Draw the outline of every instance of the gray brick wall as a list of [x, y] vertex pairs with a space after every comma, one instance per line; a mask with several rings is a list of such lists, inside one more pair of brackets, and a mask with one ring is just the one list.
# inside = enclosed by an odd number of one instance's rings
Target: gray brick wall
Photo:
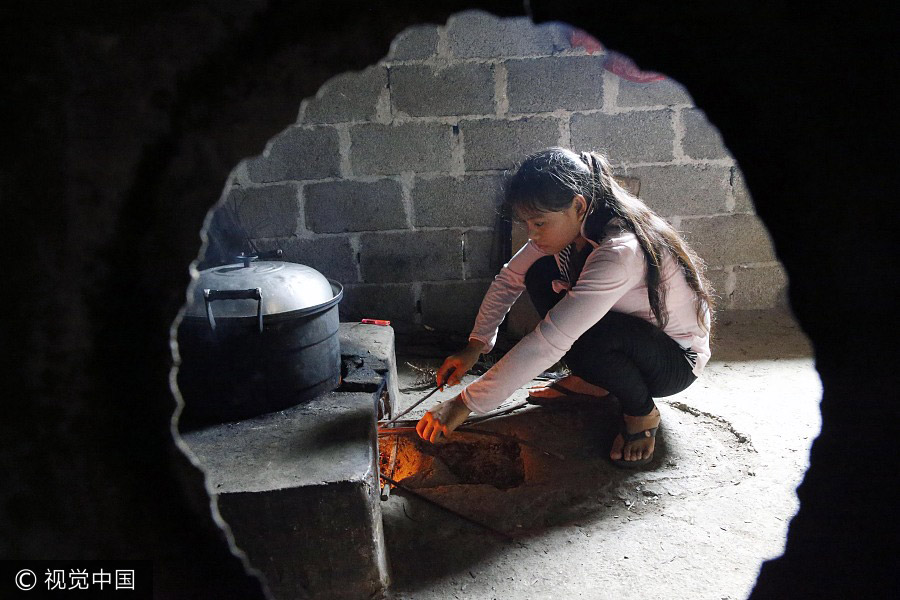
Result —
[[299, 193], [297, 184], [288, 184], [249, 188], [235, 187], [230, 191], [226, 203], [248, 236], [253, 239], [295, 235], [297, 231], [299, 214]]
[[548, 147], [560, 145], [560, 124], [558, 118], [526, 117], [513, 120], [507, 119], [483, 119], [460, 121], [460, 127], [465, 147], [464, 164], [467, 171], [499, 170], [510, 169], [527, 154], [539, 151]]
[[510, 60], [506, 63], [507, 75], [507, 92], [510, 113], [523, 113], [552, 112], [564, 107], [568, 110], [593, 110], [603, 105], [603, 57], [587, 56], [566, 56]]
[[356, 253], [349, 237], [341, 236], [321, 236], [314, 238], [273, 238], [254, 241], [257, 247], [261, 251], [280, 249], [284, 252], [283, 260], [300, 263], [313, 267], [327, 277], [338, 281], [343, 284], [359, 282]]
[[707, 278], [711, 286], [716, 305], [720, 307], [729, 305], [733, 302], [732, 295], [734, 286], [731, 280], [733, 277], [732, 273], [723, 269], [709, 268], [706, 273]]
[[634, 167], [627, 169], [628, 176], [636, 178], [640, 181], [640, 197], [654, 210], [664, 217], [720, 214], [726, 212], [727, 195], [731, 177], [731, 168], [705, 165], [671, 165]]
[[671, 162], [674, 157], [674, 130], [672, 112], [668, 110], [654, 110], [652, 111], [637, 111], [610, 115], [599, 113], [572, 115], [570, 127], [572, 146], [581, 149], [601, 150], [612, 158], [616, 164], [659, 162]]
[[373, 123], [352, 126], [350, 130], [350, 162], [356, 175], [374, 175], [397, 174], [403, 172], [420, 172], [449, 171], [451, 164], [451, 143], [452, 127], [442, 123], [420, 123], [384, 124]]
[[728, 152], [719, 133], [707, 120], [704, 113], [698, 109], [685, 109], [681, 113], [684, 124], [685, 134], [682, 143], [685, 155], [697, 159], [722, 159], [728, 157]]
[[377, 107], [382, 90], [388, 89], [387, 69], [383, 66], [376, 66], [357, 73], [346, 73], [334, 78], [322, 86], [318, 94], [304, 104], [302, 121], [308, 123], [336, 123], [349, 121], [372, 120], [376, 117]]
[[472, 280], [460, 283], [446, 282], [430, 282], [422, 285], [421, 299], [422, 323], [437, 329], [462, 331], [466, 332], [470, 331], [482, 299], [490, 284], [490, 280]]
[[249, 162], [248, 167], [250, 180], [256, 183], [291, 181], [299, 181], [340, 176], [340, 157], [338, 131], [331, 127], [315, 127], [311, 128], [291, 127], [274, 138], [264, 155]]
[[482, 114], [490, 113], [494, 106], [494, 75], [492, 65], [477, 63], [463, 63], [455, 65], [435, 67], [427, 65], [401, 65], [392, 68], [390, 72], [391, 100], [394, 111], [412, 116], [432, 116]]
[[606, 70], [607, 53], [571, 45], [570, 28], [562, 24], [533, 25], [525, 18], [503, 19], [475, 10], [453, 15], [446, 25], [419, 25], [397, 35], [385, 60], [359, 72], [348, 72], [327, 82], [313, 98], [298, 99], [298, 121], [272, 140], [264, 154], [240, 164], [225, 205], [234, 212], [260, 248], [283, 247], [288, 259], [310, 265], [347, 285], [343, 318], [380, 317], [408, 325], [428, 324], [466, 332], [486, 286], [501, 264], [496, 210], [505, 172], [531, 152], [555, 145], [608, 152], [617, 174], [639, 189], [639, 196], [683, 232], [710, 267], [709, 275], [724, 308], [768, 308], [784, 303], [786, 281], [753, 205], [741, 172], [717, 132], [683, 86], [670, 78], [639, 84]]
[[439, 37], [439, 32], [437, 26], [427, 25], [418, 25], [409, 28], [400, 33], [393, 41], [388, 56], [388, 60], [393, 61], [422, 60], [429, 58], [436, 53]]
[[659, 106], [669, 106], [681, 104], [692, 104], [692, 100], [686, 89], [678, 83], [670, 79], [644, 83], [631, 82], [625, 79], [617, 79], [618, 87], [616, 105], [625, 108]]
[[744, 180], [742, 172], [736, 167], [732, 167], [732, 171], [731, 184], [734, 201], [734, 211], [739, 213], [744, 212], [753, 212], [754, 209], [749, 191]]
[[416, 178], [412, 192], [412, 198], [415, 216], [414, 224], [419, 227], [467, 227], [474, 226], [495, 227], [502, 198], [502, 177], [498, 175], [470, 175], [462, 177], [441, 176], [434, 178]]
[[462, 252], [461, 231], [448, 229], [446, 230], [433, 230], [362, 234], [360, 238], [360, 264], [363, 281], [376, 283], [454, 280], [462, 280]]
[[395, 328], [414, 325], [417, 319], [417, 298], [415, 292], [415, 283], [398, 283], [396, 284], [352, 284], [345, 286], [344, 297], [339, 306], [339, 313], [342, 321], [358, 321], [364, 318], [381, 319], [391, 320]]
[[500, 240], [493, 230], [486, 231], [478, 230], [468, 230], [463, 235], [465, 243], [464, 250], [464, 265], [467, 278], [494, 278], [504, 261], [500, 260], [501, 253]]
[[732, 308], [740, 309], [744, 308], [753, 309], [760, 305], [783, 305], [787, 303], [787, 277], [783, 268], [779, 264], [770, 266], [752, 267], [743, 266], [735, 267], [735, 284], [732, 299]]
[[450, 53], [455, 58], [500, 58], [508, 56], [550, 56], [567, 45], [566, 36], [560, 28], [551, 25], [535, 26], [525, 17], [501, 19], [480, 11], [468, 11], [452, 17], [447, 23], [447, 34]]
[[365, 231], [406, 228], [407, 220], [403, 198], [403, 192], [400, 182], [388, 178], [372, 182], [352, 181], [342, 180], [308, 184], [304, 188], [306, 227], [316, 233], [339, 233], [353, 231]]
[[683, 219], [681, 226], [689, 243], [704, 259], [710, 267], [722, 267], [754, 263], [773, 262], [775, 258], [768, 234], [760, 220], [752, 215], [725, 215], [711, 217]]

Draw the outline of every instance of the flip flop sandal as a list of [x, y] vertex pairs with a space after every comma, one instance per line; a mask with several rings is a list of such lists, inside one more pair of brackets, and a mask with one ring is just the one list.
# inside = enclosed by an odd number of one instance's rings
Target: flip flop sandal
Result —
[[551, 406], [561, 404], [588, 403], [595, 403], [599, 400], [607, 398], [609, 394], [602, 396], [598, 396], [587, 394], [581, 394], [569, 389], [554, 381], [550, 383], [542, 389], [551, 389], [561, 393], [562, 395], [549, 398], [542, 398], [529, 395], [526, 401], [530, 404], [545, 406]]
[[[623, 421], [621, 433], [624, 439], [623, 450], [625, 444], [638, 440], [648, 438], [655, 438], [658, 430], [659, 426], [631, 434], [627, 432]], [[611, 462], [616, 466], [623, 468], [633, 468], [645, 465], [649, 463], [653, 460], [655, 453], [655, 447], [654, 452], [648, 457], [643, 459], [628, 461], [624, 459], [611, 459]]]

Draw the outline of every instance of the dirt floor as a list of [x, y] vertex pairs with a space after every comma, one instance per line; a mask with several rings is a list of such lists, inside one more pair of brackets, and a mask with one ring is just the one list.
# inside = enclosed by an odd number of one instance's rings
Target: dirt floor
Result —
[[[795, 491], [807, 466], [809, 447], [820, 428], [821, 383], [814, 369], [808, 341], [790, 316], [776, 312], [733, 312], [722, 315], [716, 329], [713, 356], [702, 377], [684, 392], [658, 401], [663, 421], [654, 462], [639, 472], [617, 469], [605, 459], [616, 427], [616, 406], [611, 401], [579, 406], [529, 407], [473, 427], [503, 434], [504, 438], [480, 433], [457, 434], [441, 447], [425, 444], [408, 434], [381, 436], [383, 472], [388, 469], [394, 443], [398, 444], [393, 477], [418, 493], [488, 527], [478, 526], [396, 488], [382, 505], [393, 580], [391, 599], [617, 598], [736, 599], [748, 596], [762, 561], [781, 553], [788, 523], [798, 507]], [[424, 379], [421, 369], [434, 368], [441, 360], [404, 356], [399, 348], [400, 389], [421, 387]], [[418, 418], [431, 404], [456, 394], [449, 389], [432, 397], [408, 416]], [[401, 408], [422, 397], [428, 390], [414, 389], [405, 393]], [[527, 396], [523, 388], [509, 402], [521, 401]]]

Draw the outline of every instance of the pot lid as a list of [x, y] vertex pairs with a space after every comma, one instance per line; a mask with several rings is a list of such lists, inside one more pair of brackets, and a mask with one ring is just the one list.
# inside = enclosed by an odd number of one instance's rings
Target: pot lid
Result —
[[277, 314], [310, 308], [329, 302], [335, 298], [335, 291], [330, 282], [318, 271], [305, 265], [281, 261], [256, 261], [244, 260], [244, 262], [220, 266], [201, 271], [194, 287], [192, 296], [186, 308], [185, 315], [191, 317], [208, 317], [208, 305], [217, 318], [253, 317]]

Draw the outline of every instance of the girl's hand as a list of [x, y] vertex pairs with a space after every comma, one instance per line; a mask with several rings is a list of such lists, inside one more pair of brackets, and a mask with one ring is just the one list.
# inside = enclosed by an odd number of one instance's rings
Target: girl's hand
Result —
[[471, 411], [463, 402], [459, 394], [453, 398], [439, 404], [428, 411], [416, 425], [416, 431], [423, 440], [435, 443], [443, 437], [447, 437], [468, 418]]
[[436, 386], [442, 390], [444, 385], [452, 386], [457, 385], [480, 357], [481, 351], [484, 347], [483, 343], [476, 340], [471, 340], [467, 346], [461, 351], [446, 358], [443, 364], [438, 370], [436, 374]]

